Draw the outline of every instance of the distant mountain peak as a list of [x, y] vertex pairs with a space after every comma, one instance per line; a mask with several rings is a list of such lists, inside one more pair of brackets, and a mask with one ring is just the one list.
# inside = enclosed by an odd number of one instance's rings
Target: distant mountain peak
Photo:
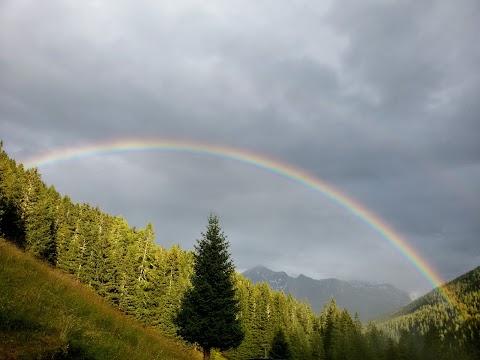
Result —
[[285, 291], [288, 284], [293, 278], [289, 277], [284, 271], [276, 272], [269, 269], [261, 265], [259, 265], [242, 273], [246, 277], [250, 279], [253, 283], [257, 283], [264, 282], [268, 283], [271, 288], [275, 290]]

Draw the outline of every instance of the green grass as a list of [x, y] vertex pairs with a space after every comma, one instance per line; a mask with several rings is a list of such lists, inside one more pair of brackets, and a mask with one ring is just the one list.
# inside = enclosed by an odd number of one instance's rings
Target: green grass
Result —
[[177, 360], [188, 359], [202, 359], [200, 352], [189, 349], [182, 344], [164, 336], [157, 331], [127, 316], [107, 303], [87, 287], [60, 271], [32, 257], [0, 238], [0, 359], [167, 359]]

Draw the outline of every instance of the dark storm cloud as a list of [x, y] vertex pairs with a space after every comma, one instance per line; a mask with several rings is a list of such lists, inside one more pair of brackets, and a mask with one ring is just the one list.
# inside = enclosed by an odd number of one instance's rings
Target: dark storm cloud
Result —
[[480, 150], [476, 136], [480, 128], [478, 120], [479, 109], [474, 97], [479, 85], [478, 64], [480, 60], [480, 48], [475, 45], [475, 35], [480, 29], [476, 20], [480, 12], [479, 2], [467, 1], [460, 6], [444, 1], [417, 2], [413, 1], [396, 2], [370, 1], [360, 3], [339, 2], [329, 19], [341, 33], [346, 34], [350, 40], [344, 61], [344, 69], [352, 87], [360, 87], [359, 92], [366, 99], [363, 111], [367, 113], [381, 130], [386, 129], [386, 135], [393, 134], [401, 142], [410, 145], [413, 151], [432, 152], [431, 156], [440, 161], [451, 159], [455, 164], [460, 157], [479, 160]]
[[[412, 156], [418, 156], [418, 165], [423, 165], [424, 174], [414, 164], [405, 168], [403, 177], [397, 181], [397, 189], [391, 189], [383, 194], [395, 194], [405, 200], [393, 209], [404, 211], [402, 226], [432, 231], [435, 223], [448, 224], [450, 218], [473, 224], [479, 220], [471, 207], [462, 207], [466, 198], [458, 194], [464, 191], [468, 196], [478, 200], [478, 186], [474, 187], [475, 177], [462, 178], [463, 164], [478, 168], [480, 161], [480, 146], [478, 140], [480, 129], [480, 107], [474, 99], [479, 87], [479, 77], [476, 64], [480, 61], [480, 47], [475, 46], [474, 34], [480, 32], [480, 27], [475, 19], [480, 13], [478, 2], [468, 1], [459, 6], [446, 2], [383, 2], [373, 1], [344, 5], [338, 3], [330, 19], [337, 29], [348, 36], [350, 40], [344, 61], [344, 68], [352, 83], [359, 82], [365, 89], [366, 104], [359, 109], [369, 114], [386, 137], [409, 151]], [[449, 169], [458, 173], [450, 184], [452, 177], [444, 174]]]
[[[10, 155], [20, 159], [65, 147], [126, 137], [175, 138], [233, 146], [260, 153], [301, 168], [331, 184], [374, 211], [414, 245], [448, 279], [470, 269], [478, 259], [480, 184], [480, 134], [479, 79], [480, 48], [475, 39], [480, 30], [478, 2], [471, 0], [458, 4], [447, 1], [373, 1], [285, 2], [273, 1], [199, 4], [185, 0], [173, 3], [92, 1], [75, 4], [58, 1], [22, 3], [8, 1], [0, 5], [0, 117], [0, 134]], [[394, 283], [408, 290], [426, 290], [429, 286], [389, 245], [357, 218], [321, 196], [286, 179], [235, 162], [199, 156], [151, 152], [77, 161], [41, 168], [45, 180], [77, 201], [89, 201], [112, 213], [124, 215], [134, 226], [143, 226], [151, 219], [155, 224], [158, 244], [178, 243], [187, 249], [201, 235], [209, 209], [217, 210], [229, 236], [236, 264], [242, 269], [259, 264], [311, 276], [355, 278]]]

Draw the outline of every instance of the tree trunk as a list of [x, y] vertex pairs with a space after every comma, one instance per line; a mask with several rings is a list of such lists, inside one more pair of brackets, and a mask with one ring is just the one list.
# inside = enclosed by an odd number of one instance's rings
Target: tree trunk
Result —
[[204, 357], [203, 355], [203, 360], [209, 360], [210, 358], [210, 353], [211, 349], [209, 348], [204, 348], [203, 351]]

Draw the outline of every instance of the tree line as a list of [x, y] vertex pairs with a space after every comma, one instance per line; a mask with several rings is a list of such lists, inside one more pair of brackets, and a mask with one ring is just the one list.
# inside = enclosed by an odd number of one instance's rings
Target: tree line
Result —
[[[8, 156], [0, 144], [0, 235], [35, 256], [68, 273], [91, 288], [113, 305], [172, 337], [177, 337], [181, 330], [177, 319], [186, 293], [191, 289], [195, 263], [195, 253], [181, 249], [177, 244], [167, 249], [156, 244], [154, 230], [151, 223], [140, 229], [130, 227], [123, 217], [110, 215], [89, 204], [73, 203], [69, 197], [60, 195], [53, 186], [46, 186], [37, 169], [26, 169]], [[478, 332], [473, 340], [466, 335], [462, 342], [446, 336], [441, 324], [451, 324], [437, 321], [439, 325], [422, 332], [432, 320], [415, 320], [421, 317], [410, 314], [393, 318], [381, 324], [363, 324], [346, 309], [339, 309], [333, 298], [319, 315], [314, 313], [307, 301], [298, 301], [289, 294], [271, 290], [267, 284], [253, 284], [240, 274], [232, 272], [231, 276], [238, 305], [238, 317], [244, 333], [243, 340], [238, 347], [223, 352], [224, 356], [232, 360], [264, 357], [266, 350], [271, 358], [300, 359], [428, 359], [429, 354], [437, 354], [436, 359], [474, 359], [476, 349], [471, 344], [478, 340]], [[472, 311], [478, 310], [478, 291], [468, 300], [476, 306]], [[478, 318], [466, 326], [478, 330]], [[439, 309], [444, 316], [446, 311]]]

